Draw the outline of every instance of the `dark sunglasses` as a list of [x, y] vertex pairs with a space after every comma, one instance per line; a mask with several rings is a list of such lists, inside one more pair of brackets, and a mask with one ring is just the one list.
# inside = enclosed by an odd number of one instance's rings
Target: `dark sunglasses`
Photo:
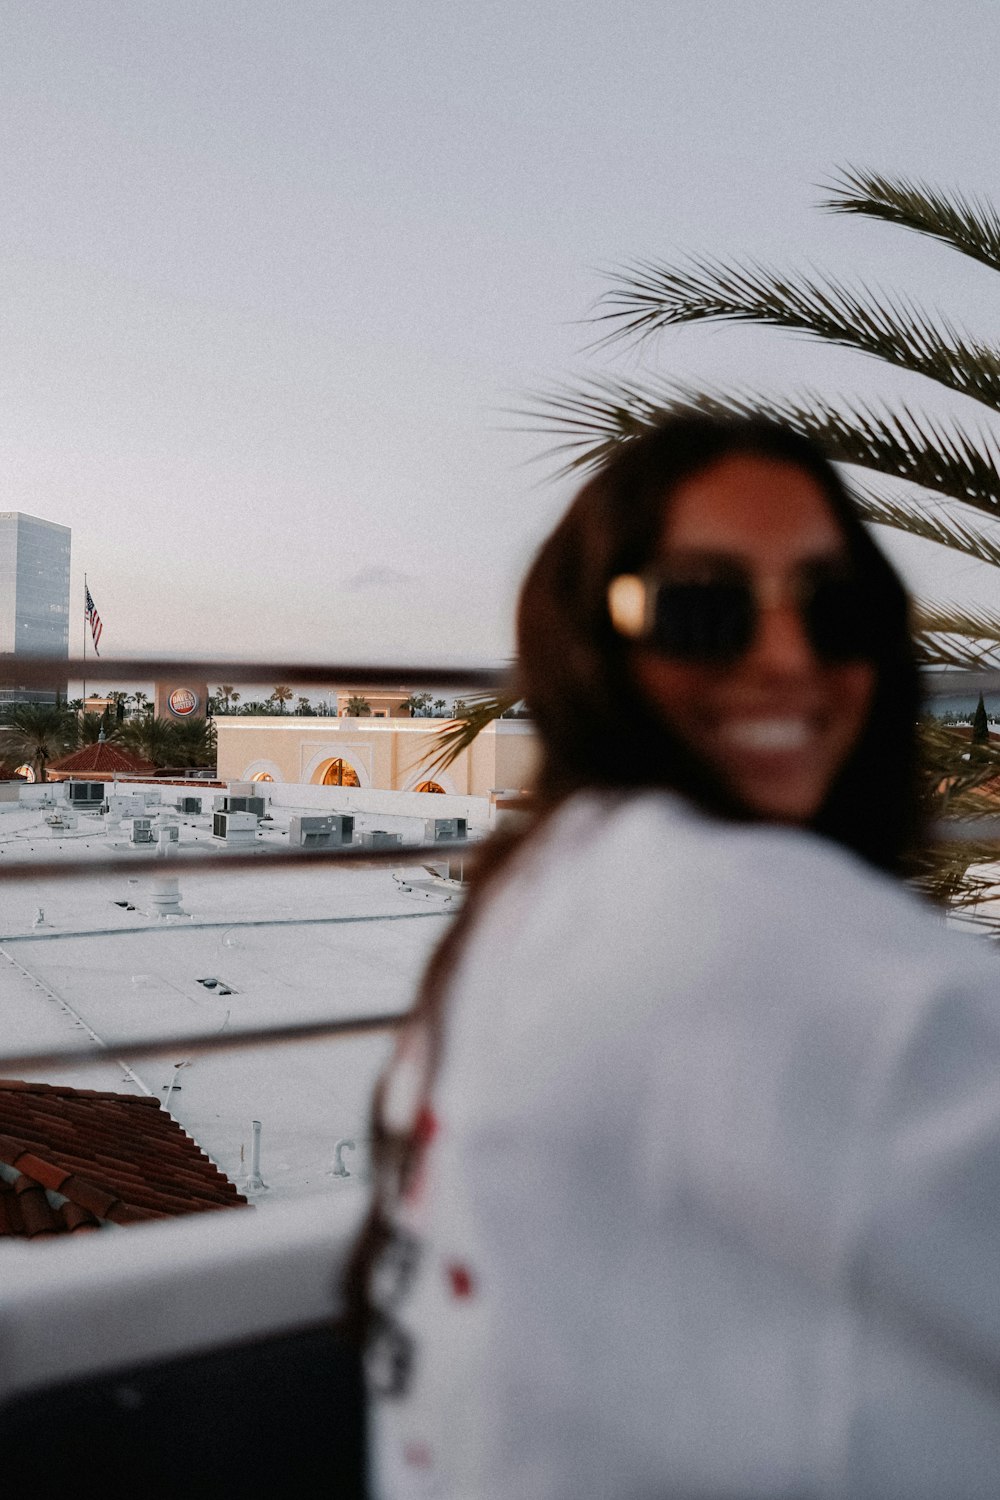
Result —
[[622, 574], [611, 581], [607, 593], [608, 611], [615, 631], [679, 661], [722, 666], [734, 664], [750, 648], [758, 629], [761, 610], [791, 595], [806, 637], [817, 658], [826, 664], [874, 658], [877, 637], [870, 593], [849, 573], [825, 570], [805, 573], [791, 583], [755, 578], [735, 567], [705, 578], [672, 577], [667, 573]]

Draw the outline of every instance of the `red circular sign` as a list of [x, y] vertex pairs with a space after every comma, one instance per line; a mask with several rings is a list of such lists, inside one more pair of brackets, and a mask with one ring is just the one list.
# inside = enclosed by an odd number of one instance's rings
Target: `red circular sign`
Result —
[[180, 687], [175, 689], [169, 694], [168, 703], [171, 712], [176, 716], [185, 717], [189, 716], [197, 710], [200, 702], [198, 695], [189, 688]]

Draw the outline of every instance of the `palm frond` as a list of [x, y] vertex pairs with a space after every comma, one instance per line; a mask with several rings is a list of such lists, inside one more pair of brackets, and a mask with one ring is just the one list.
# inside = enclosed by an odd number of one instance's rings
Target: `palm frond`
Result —
[[922, 666], [972, 670], [1000, 666], [995, 643], [983, 643], [967, 640], [960, 637], [916, 630], [914, 636], [918, 660]]
[[513, 708], [521, 699], [520, 692], [512, 691], [473, 695], [466, 700], [465, 712], [455, 719], [446, 722], [432, 733], [435, 747], [432, 753], [423, 763], [428, 772], [445, 771], [488, 725]]
[[915, 626], [917, 630], [930, 632], [959, 634], [969, 638], [996, 643], [1000, 642], [1000, 615], [985, 609], [954, 604], [919, 601], [915, 611]]
[[747, 391], [701, 391], [673, 382], [654, 383], [601, 379], [535, 396], [533, 405], [521, 413], [533, 423], [529, 430], [546, 432], [562, 439], [549, 450], [551, 456], [568, 455], [560, 473], [598, 470], [620, 445], [671, 415], [702, 414], [725, 418], [765, 415], [818, 442], [833, 459], [914, 483], [1000, 519], [1000, 454], [995, 437], [983, 428], [974, 433], [952, 419], [944, 420], [901, 404], [897, 408], [845, 398], [837, 404], [808, 390], [797, 399], [770, 397]]
[[800, 274], [781, 274], [752, 261], [743, 266], [710, 258], [678, 268], [639, 261], [617, 273], [612, 287], [600, 300], [608, 309], [595, 320], [616, 325], [598, 343], [644, 339], [669, 326], [700, 321], [747, 322], [790, 330], [865, 353], [938, 382], [1000, 411], [1000, 351], [970, 339], [942, 320], [935, 321], [918, 307], [881, 292], [877, 298], [865, 290], [855, 291], [832, 278], [817, 279]]
[[914, 611], [914, 638], [919, 659], [924, 666], [947, 667], [967, 669], [1000, 667], [1000, 616], [986, 610], [955, 605], [918, 601]]
[[923, 495], [900, 495], [869, 479], [852, 476], [849, 487], [858, 510], [872, 524], [887, 526], [936, 543], [990, 565], [1000, 566], [1000, 534], [992, 534], [982, 527], [970, 524], [951, 502], [942, 502]]
[[940, 240], [976, 260], [995, 269], [1000, 269], [1000, 215], [990, 202], [958, 192], [943, 193], [918, 180], [903, 176], [893, 177], [849, 166], [842, 169], [829, 186], [830, 197], [822, 201], [820, 206], [837, 213], [853, 213], [899, 225]]

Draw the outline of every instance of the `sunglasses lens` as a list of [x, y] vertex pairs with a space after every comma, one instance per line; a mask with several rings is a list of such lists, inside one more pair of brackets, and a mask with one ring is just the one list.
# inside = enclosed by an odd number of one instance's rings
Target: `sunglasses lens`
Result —
[[826, 661], [844, 661], [870, 658], [873, 653], [875, 642], [875, 628], [869, 601], [858, 583], [845, 579], [827, 579], [817, 583], [804, 608], [805, 623], [810, 640], [817, 655]]
[[657, 589], [651, 639], [656, 648], [665, 654], [683, 660], [722, 664], [733, 660], [748, 648], [753, 634], [755, 615], [753, 595], [746, 584], [735, 581], [663, 583]]

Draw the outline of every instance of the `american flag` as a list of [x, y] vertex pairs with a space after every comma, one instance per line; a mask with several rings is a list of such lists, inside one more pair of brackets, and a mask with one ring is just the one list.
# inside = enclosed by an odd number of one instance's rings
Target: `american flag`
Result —
[[90, 592], [89, 587], [85, 585], [85, 619], [90, 625], [93, 641], [95, 655], [99, 655], [98, 645], [103, 631], [103, 626]]

